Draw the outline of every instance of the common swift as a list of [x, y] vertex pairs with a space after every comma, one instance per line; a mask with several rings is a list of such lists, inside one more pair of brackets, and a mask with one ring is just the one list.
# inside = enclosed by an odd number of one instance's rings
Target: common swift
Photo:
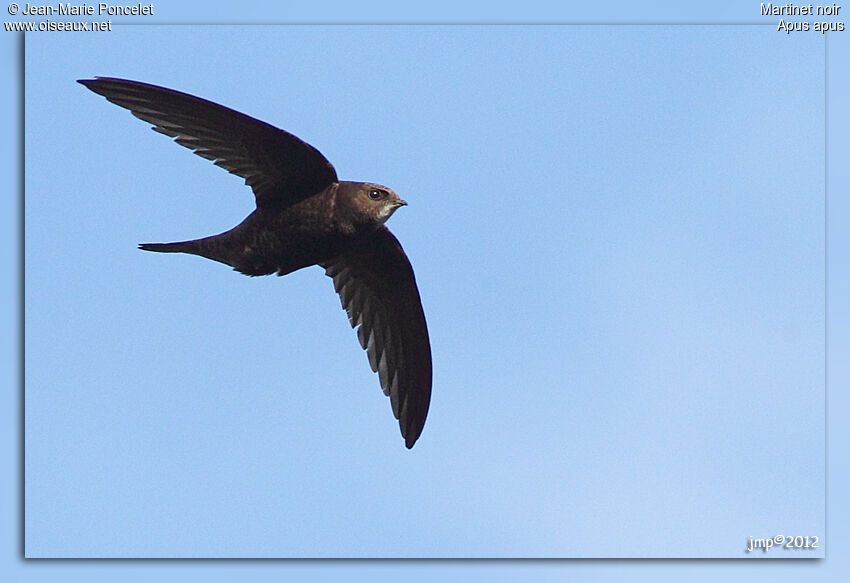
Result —
[[315, 264], [323, 268], [332, 281], [372, 368], [377, 373], [384, 393], [388, 396], [407, 448], [411, 448], [422, 432], [429, 406], [432, 381], [431, 353], [426, 322], [412, 267], [402, 247], [383, 223], [399, 208], [407, 204], [392, 189], [375, 183], [340, 181], [333, 166], [318, 150], [288, 132], [228, 108], [188, 94], [150, 84], [114, 78], [100, 77], [78, 82], [154, 126], [154, 130], [176, 139], [177, 143], [243, 179], [255, 194], [256, 209], [234, 228], [220, 234], [188, 241], [139, 244], [144, 251], [191, 253], [223, 263], [246, 275], [286, 274]]

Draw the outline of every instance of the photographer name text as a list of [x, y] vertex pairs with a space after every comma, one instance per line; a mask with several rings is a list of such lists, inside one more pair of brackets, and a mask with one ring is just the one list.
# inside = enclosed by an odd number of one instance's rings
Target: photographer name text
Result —
[[114, 5], [108, 3], [88, 4], [73, 4], [69, 2], [50, 5], [38, 5], [26, 3], [20, 11], [21, 15], [44, 16], [50, 16], [54, 15], [67, 16], [147, 16], [154, 15], [154, 4]]

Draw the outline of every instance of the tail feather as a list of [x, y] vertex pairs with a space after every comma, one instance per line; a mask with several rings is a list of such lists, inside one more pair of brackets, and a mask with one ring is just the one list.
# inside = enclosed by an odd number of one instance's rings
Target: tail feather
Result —
[[253, 276], [270, 274], [277, 270], [277, 266], [268, 262], [261, 257], [248, 255], [239, 252], [239, 247], [227, 238], [229, 234], [225, 234], [187, 241], [168, 243], [145, 243], [139, 244], [139, 249], [147, 251], [170, 253], [185, 253], [197, 255], [225, 264], [244, 274]]
[[195, 242], [188, 241], [186, 242], [162, 243], [142, 243], [138, 246], [140, 250], [159, 252], [172, 252], [197, 253], [197, 246], [193, 244]]
[[188, 253], [223, 263], [246, 275], [267, 275], [278, 270], [278, 266], [269, 262], [261, 256], [248, 254], [243, 251], [246, 247], [242, 246], [231, 238], [230, 232], [190, 241], [179, 241], [175, 243], [140, 243], [138, 248], [144, 251], [155, 251], [159, 253]]

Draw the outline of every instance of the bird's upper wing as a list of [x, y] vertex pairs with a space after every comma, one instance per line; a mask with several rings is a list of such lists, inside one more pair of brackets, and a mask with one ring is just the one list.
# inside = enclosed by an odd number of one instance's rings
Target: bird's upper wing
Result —
[[154, 125], [154, 130], [175, 138], [176, 142], [231, 172], [244, 178], [255, 194], [258, 206], [277, 203], [290, 204], [319, 192], [337, 180], [335, 169], [318, 150], [293, 135], [268, 124], [228, 108], [188, 94], [149, 84], [121, 79], [98, 77], [91, 80], [78, 80], [85, 86], [116, 104], [129, 110], [137, 117]]
[[366, 349], [371, 367], [379, 376], [384, 393], [390, 397], [393, 413], [398, 420], [407, 447], [411, 448], [421, 433], [429, 407], [432, 378], [431, 354], [427, 327], [412, 267], [399, 242], [383, 225], [367, 243], [332, 260], [321, 264], [333, 281], [353, 328], [359, 325], [357, 332], [361, 345]]

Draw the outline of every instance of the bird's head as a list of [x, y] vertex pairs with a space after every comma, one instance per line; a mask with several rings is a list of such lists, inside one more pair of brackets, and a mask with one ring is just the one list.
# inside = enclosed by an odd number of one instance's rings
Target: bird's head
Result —
[[394, 191], [387, 187], [373, 183], [341, 182], [339, 192], [344, 200], [344, 204], [354, 213], [356, 223], [377, 227], [384, 223], [399, 207], [407, 205]]

